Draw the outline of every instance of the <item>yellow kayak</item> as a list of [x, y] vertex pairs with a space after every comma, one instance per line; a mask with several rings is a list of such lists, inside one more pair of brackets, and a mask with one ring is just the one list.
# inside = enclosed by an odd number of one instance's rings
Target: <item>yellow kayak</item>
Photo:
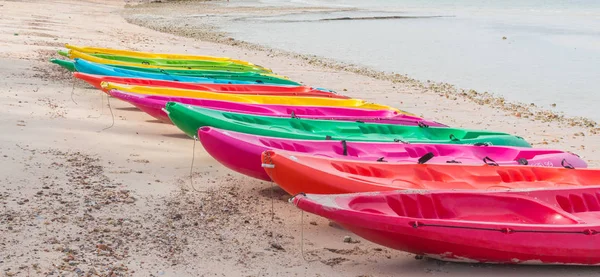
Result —
[[172, 54], [164, 53], [157, 53], [136, 51], [116, 49], [95, 47], [78, 46], [67, 44], [64, 46], [68, 49], [88, 54], [102, 54], [117, 55], [134, 57], [145, 58], [176, 59], [174, 60], [201, 60], [212, 61], [231, 62], [239, 64], [244, 65], [252, 66], [269, 70], [263, 67], [246, 61], [233, 59], [226, 57], [205, 56], [199, 55]]
[[[79, 58], [87, 61], [96, 63], [100, 64], [104, 64], [128, 69], [137, 70], [135, 69], [167, 70], [171, 72], [175, 71], [184, 75], [192, 75], [201, 74], [204, 72], [209, 73], [209, 71], [218, 74], [228, 74], [232, 73], [228, 71], [224, 71], [216, 70], [217, 71], [197, 69], [192, 67], [188, 68], [168, 66], [161, 66], [146, 64], [135, 63], [123, 61], [108, 59], [103, 58], [94, 56], [75, 50], [68, 50], [68, 57], [72, 59]], [[283, 79], [288, 79], [288, 77], [276, 74], [270, 73], [256, 73], [261, 75], [266, 76]]]
[[130, 93], [150, 95], [163, 95], [192, 98], [196, 98], [216, 100], [245, 103], [266, 104], [301, 106], [315, 106], [338, 107], [344, 107], [365, 109], [378, 110], [391, 110], [405, 114], [409, 113], [384, 105], [371, 103], [358, 99], [344, 99], [332, 98], [310, 97], [284, 96], [252, 95], [245, 95], [209, 92], [204, 91], [181, 89], [162, 87], [134, 86], [107, 82], [102, 82], [101, 86], [106, 91], [113, 89]]

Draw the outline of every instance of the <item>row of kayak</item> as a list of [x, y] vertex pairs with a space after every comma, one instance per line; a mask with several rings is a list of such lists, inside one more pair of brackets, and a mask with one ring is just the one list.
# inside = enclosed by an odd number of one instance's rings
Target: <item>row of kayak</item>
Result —
[[110, 96], [127, 102], [159, 120], [175, 125], [190, 137], [199, 140], [207, 152], [223, 165], [239, 173], [262, 180], [274, 182], [291, 195], [297, 207], [335, 221], [360, 236], [388, 247], [442, 260], [469, 262], [562, 264], [600, 265], [600, 239], [600, 170], [587, 168], [586, 161], [568, 151], [534, 148], [522, 137], [501, 132], [455, 128], [393, 107], [344, 96], [327, 89], [305, 86], [253, 63], [224, 57], [150, 53], [113, 49], [67, 45], [68, 50], [58, 52], [71, 60], [56, 59], [51, 61], [73, 72], [73, 76], [86, 82]]

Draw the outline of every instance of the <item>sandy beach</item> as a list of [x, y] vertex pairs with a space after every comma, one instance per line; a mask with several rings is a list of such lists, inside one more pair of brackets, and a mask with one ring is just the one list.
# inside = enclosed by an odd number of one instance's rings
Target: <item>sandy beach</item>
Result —
[[[394, 106], [452, 126], [503, 131], [522, 136], [535, 147], [564, 149], [578, 154], [594, 168], [600, 165], [597, 149], [600, 144], [599, 127], [589, 120], [563, 117], [525, 105], [510, 103], [478, 93], [461, 91], [446, 84], [422, 83], [402, 75], [383, 74], [366, 69], [259, 47], [235, 41], [212, 31], [211, 26], [188, 26], [167, 16], [184, 12], [202, 14], [255, 11], [248, 7], [223, 10], [212, 4], [195, 3], [161, 4], [126, 7], [124, 1], [0, 1], [0, 70], [1, 74], [0, 114], [0, 276], [428, 276], [501, 275], [524, 276], [597, 276], [600, 269], [591, 267], [474, 265], [415, 259], [413, 255], [367, 242], [322, 218], [303, 213], [287, 201], [289, 196], [272, 184], [255, 180], [230, 171], [213, 160], [201, 147], [174, 126], [161, 123], [125, 103], [112, 99], [80, 81], [74, 81], [70, 73], [48, 62], [65, 43], [148, 51], [223, 56], [252, 61], [305, 84], [329, 88], [350, 96]], [[351, 236], [351, 243], [344, 242], [344, 236]]]

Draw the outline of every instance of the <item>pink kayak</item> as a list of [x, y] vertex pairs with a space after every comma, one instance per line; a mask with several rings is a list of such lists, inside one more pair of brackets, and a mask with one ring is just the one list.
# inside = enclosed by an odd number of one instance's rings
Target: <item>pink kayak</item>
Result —
[[229, 131], [208, 127], [202, 127], [198, 132], [198, 137], [206, 151], [220, 163], [235, 171], [258, 179], [270, 181], [269, 177], [261, 166], [261, 155], [264, 151], [273, 149], [291, 151], [327, 157], [368, 161], [417, 163], [433, 163], [444, 164], [448, 163], [506, 165], [523, 165], [553, 167], [564, 167], [587, 168], [586, 162], [574, 154], [558, 150], [553, 150], [513, 147], [478, 145], [422, 144], [331, 141], [296, 140], [259, 136]]
[[434, 127], [448, 127], [445, 125], [434, 121], [426, 120], [418, 117], [402, 114], [388, 110], [373, 110], [333, 107], [294, 106], [263, 104], [252, 104], [215, 100], [157, 95], [143, 95], [114, 90], [108, 92], [111, 96], [130, 103], [139, 109], [164, 122], [171, 123], [170, 119], [163, 109], [168, 101], [175, 102], [212, 109], [267, 116], [280, 116], [287, 117], [294, 116], [311, 119], [324, 119], [339, 120], [358, 121], [387, 124], [412, 125], [418, 125], [422, 124]]
[[600, 266], [599, 236], [600, 222], [599, 201], [600, 187], [579, 187], [567, 186], [553, 188], [485, 191], [471, 190], [454, 191], [448, 190], [429, 191], [419, 190], [324, 195], [298, 194], [292, 201], [302, 210], [328, 218], [361, 237], [384, 246], [436, 259], [455, 262], [518, 264]]

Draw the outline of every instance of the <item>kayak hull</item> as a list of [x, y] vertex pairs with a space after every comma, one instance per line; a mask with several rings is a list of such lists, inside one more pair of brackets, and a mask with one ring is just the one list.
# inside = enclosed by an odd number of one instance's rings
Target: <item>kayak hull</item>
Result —
[[329, 158], [309, 155], [301, 153], [276, 150], [264, 151], [262, 158], [262, 164], [270, 165], [263, 168], [272, 180], [291, 195], [299, 193], [330, 194], [379, 191], [424, 189], [433, 190], [447, 189], [472, 190], [537, 188], [548, 188], [566, 186], [574, 187], [587, 185], [600, 184], [600, 169], [575, 169], [544, 167], [507, 165], [501, 166], [484, 165], [392, 163]]
[[[430, 126], [445, 127], [445, 125], [435, 122], [393, 112], [384, 110], [368, 110], [325, 107], [295, 106], [249, 104], [224, 101], [177, 97], [172, 97], [156, 95], [151, 96], [141, 95], [123, 92], [116, 90], [112, 90], [108, 93], [114, 97], [126, 101], [152, 116], [166, 123], [172, 123], [165, 111], [165, 106], [167, 102], [176, 102], [206, 108], [224, 111], [231, 111], [241, 113], [267, 116], [282, 117], [291, 117], [292, 114], [303, 118], [335, 120], [350, 121], [359, 121], [377, 123], [408, 125], [415, 126], [419, 124], [426, 124]], [[310, 115], [311, 111], [318, 111], [318, 115]], [[357, 114], [352, 117], [343, 116], [346, 115]]]
[[405, 141], [412, 143], [461, 144], [487, 143], [493, 145], [532, 147], [522, 138], [503, 133], [486, 131], [478, 131], [454, 128], [438, 127], [410, 126], [391, 124], [370, 123], [359, 121], [320, 120], [297, 118], [286, 118], [235, 113], [202, 108], [173, 102], [168, 102], [165, 108], [172, 122], [179, 128], [191, 137], [196, 136], [198, 129], [204, 126], [257, 135], [284, 138], [307, 140], [333, 140], [386, 142]]
[[[387, 247], [444, 261], [474, 263], [594, 265], [600, 265], [600, 254], [597, 250], [599, 239], [596, 234], [600, 227], [598, 208], [583, 211], [572, 209], [579, 199], [598, 207], [597, 195], [600, 195], [600, 186], [584, 188], [563, 188], [547, 190], [485, 191], [418, 191], [336, 195], [299, 195], [293, 198], [294, 204], [300, 209], [332, 220], [363, 238]], [[595, 201], [587, 202], [588, 196], [593, 196]]]
[[107, 90], [115, 89], [121, 91], [132, 93], [148, 95], [156, 95], [191, 98], [220, 100], [243, 103], [288, 105], [297, 106], [313, 106], [336, 107], [357, 108], [379, 110], [398, 110], [388, 106], [365, 102], [364, 100], [315, 97], [282, 96], [272, 95], [246, 95], [227, 93], [220, 93], [183, 89], [146, 86], [134, 86], [119, 84], [108, 82], [102, 82], [102, 87]]
[[[79, 59], [75, 59], [75, 61], [66, 61], [73, 63], [73, 67], [78, 72], [95, 75], [113, 76], [135, 78], [143, 78], [161, 80], [175, 81], [179, 82], [200, 83], [231, 84], [256, 84], [256, 82], [250, 81], [231, 80], [224, 78], [211, 78], [201, 77], [179, 76], [172, 75], [161, 73], [144, 72], [119, 68], [101, 64], [94, 63]], [[69, 65], [60, 65], [64, 67]]]
[[[145, 67], [182, 69], [221, 70], [244, 72], [272, 73], [271, 71], [256, 67], [234, 63], [227, 61], [212, 61], [192, 60], [172, 59], [150, 58], [143, 58], [106, 54], [88, 54], [87, 57], [94, 57], [89, 61], [108, 64], [112, 64], [116, 63], [126, 65], [132, 65]], [[76, 55], [71, 55], [71, 50], [64, 56], [72, 58], [81, 58], [86, 59], [86, 57], [80, 54]]]
[[68, 50], [73, 50], [89, 54], [102, 54], [117, 55], [141, 58], [157, 58], [164, 59], [187, 60], [213, 61], [224, 62], [231, 62], [243, 65], [261, 68], [267, 71], [271, 71], [271, 70], [255, 64], [246, 61], [233, 59], [226, 57], [221, 57], [197, 55], [174, 54], [160, 53], [147, 52], [135, 51], [119, 49], [115, 49], [95, 47], [84, 47], [67, 44], [65, 46]]
[[573, 154], [557, 150], [493, 146], [483, 146], [431, 144], [375, 143], [329, 141], [297, 140], [258, 136], [206, 127], [201, 127], [198, 133], [198, 138], [207, 152], [223, 165], [239, 173], [255, 178], [267, 181], [272, 181], [261, 165], [261, 156], [264, 151], [271, 150], [280, 150], [304, 154], [330, 158], [367, 161], [375, 161], [382, 159], [389, 163], [417, 163], [420, 158], [429, 153], [436, 154], [428, 163], [446, 164], [450, 161], [459, 162], [463, 164], [471, 164], [480, 165], [484, 164], [484, 158], [488, 157], [500, 165], [520, 165], [519, 160], [525, 161], [530, 165], [561, 166], [563, 159], [576, 168], [584, 168], [588, 165], [580, 158]]
[[72, 61], [57, 59], [51, 59], [50, 61], [66, 69], [71, 72], [75, 72], [77, 71]]
[[107, 92], [101, 85], [102, 82], [110, 82], [127, 85], [161, 87], [181, 89], [227, 93], [236, 94], [259, 95], [297, 96], [323, 97], [332, 98], [348, 99], [349, 97], [344, 96], [330, 92], [322, 91], [304, 86], [291, 86], [259, 85], [251, 84], [246, 85], [232, 84], [208, 84], [188, 83], [171, 81], [147, 79], [118, 77], [113, 76], [93, 75], [78, 72], [74, 72], [74, 76], [89, 83], [100, 90]]
[[200, 77], [204, 77], [221, 78], [246, 81], [251, 81], [259, 83], [273, 83], [280, 84], [299, 85], [299, 83], [290, 80], [286, 77], [270, 73], [265, 73], [249, 71], [233, 71], [219, 68], [209, 69], [208, 68], [202, 69], [184, 69], [179, 67], [157, 66], [148, 65], [117, 61], [118, 60], [109, 60], [96, 57], [76, 51], [72, 50], [69, 53], [69, 57], [76, 60], [86, 60], [86, 61], [124, 69], [152, 73], [159, 73], [171, 75], [178, 75]]

